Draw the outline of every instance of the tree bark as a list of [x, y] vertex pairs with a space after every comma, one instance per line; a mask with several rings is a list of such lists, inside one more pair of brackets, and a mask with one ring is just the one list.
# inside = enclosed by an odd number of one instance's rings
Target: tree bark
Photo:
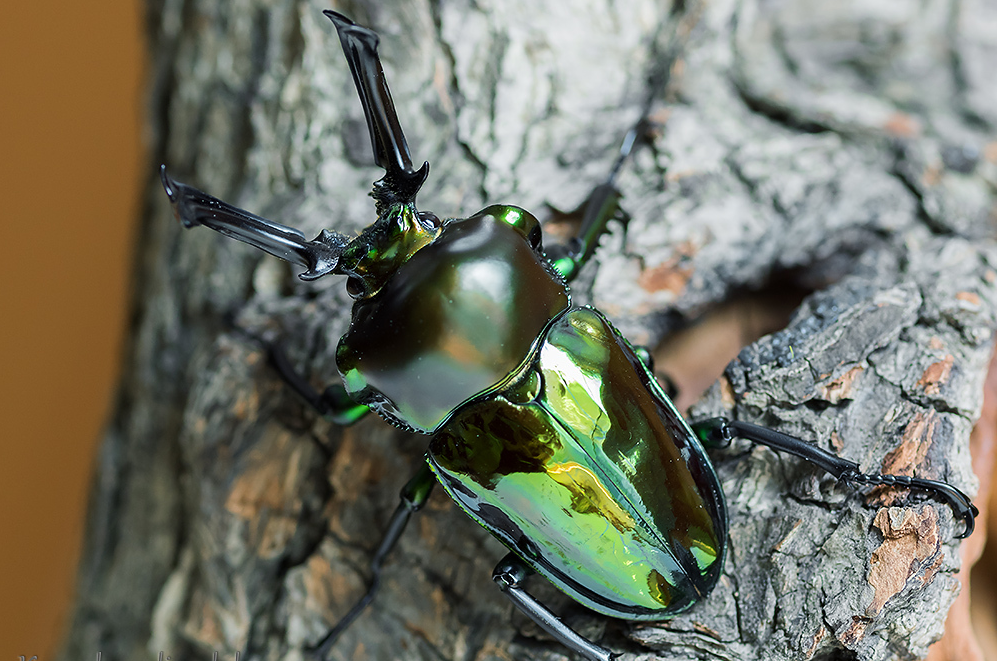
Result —
[[[571, 290], [575, 302], [599, 307], [635, 343], [652, 345], [721, 302], [766, 285], [812, 288], [787, 327], [748, 346], [691, 413], [693, 417], [724, 414], [809, 439], [872, 470], [940, 479], [973, 493], [968, 444], [997, 327], [997, 204], [997, 8], [980, 0], [853, 4], [744, 0], [674, 5], [645, 0], [610, 3], [407, 1], [347, 3], [334, 7], [381, 34], [381, 58], [415, 161], [434, 164], [419, 207], [463, 217], [492, 202], [514, 203], [545, 217], [573, 209], [606, 177], [623, 135], [640, 114], [652, 60], [673, 47], [680, 53], [667, 88], [656, 91], [663, 131], [620, 174], [629, 226], [615, 226]], [[362, 112], [334, 30], [315, 5], [251, 1], [231, 3], [149, 1], [152, 154], [137, 262], [132, 335], [119, 400], [98, 460], [76, 605], [64, 659], [212, 658], [299, 659], [365, 590], [369, 562], [404, 484], [420, 463], [429, 438], [400, 432], [372, 416], [345, 430], [316, 417], [275, 376], [254, 336], [278, 339], [315, 385], [336, 382], [335, 345], [349, 322], [349, 300], [339, 277], [303, 284], [281, 262], [202, 230], [184, 232], [173, 222], [153, 165], [166, 162], [174, 177], [313, 236], [324, 226], [350, 234], [374, 220], [368, 186], [382, 174], [374, 167]], [[732, 521], [724, 575], [714, 593], [678, 619], [637, 625], [595, 616], [536, 578], [528, 588], [582, 632], [629, 658], [720, 659], [915, 659], [940, 635], [957, 587], [959, 525], [945, 506], [895, 489], [856, 494], [796, 459], [739, 443], [715, 456]], [[566, 652], [511, 607], [489, 578], [504, 549], [437, 490], [390, 558], [379, 598], [334, 647], [334, 659], [560, 659]]]

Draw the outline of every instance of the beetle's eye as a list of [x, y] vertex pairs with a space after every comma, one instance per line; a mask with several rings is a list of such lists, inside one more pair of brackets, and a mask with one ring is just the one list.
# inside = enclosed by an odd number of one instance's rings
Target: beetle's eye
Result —
[[441, 221], [436, 215], [431, 212], [418, 212], [419, 221], [429, 228], [436, 228], [441, 225]]
[[539, 251], [542, 240], [542, 232], [539, 221], [533, 215], [521, 208], [510, 205], [491, 205], [474, 216], [490, 216], [511, 226], [526, 240], [533, 250]]
[[365, 295], [367, 288], [363, 279], [352, 274], [347, 280], [347, 292], [351, 297], [355, 299], [363, 297]]

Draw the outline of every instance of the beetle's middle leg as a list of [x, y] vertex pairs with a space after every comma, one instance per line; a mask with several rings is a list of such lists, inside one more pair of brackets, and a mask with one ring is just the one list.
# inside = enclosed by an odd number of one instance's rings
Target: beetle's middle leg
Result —
[[312, 650], [318, 659], [325, 659], [329, 650], [339, 637], [356, 619], [373, 600], [379, 588], [380, 582], [380, 574], [384, 560], [393, 549], [403, 533], [412, 514], [421, 509], [427, 501], [436, 482], [436, 478], [428, 464], [424, 463], [419, 471], [400, 491], [400, 502], [391, 518], [386, 532], [371, 561], [371, 578], [366, 592], [344, 617], [333, 627]]
[[646, 113], [627, 133], [622, 143], [619, 154], [607, 179], [592, 190], [584, 204], [584, 209], [580, 227], [576, 235], [563, 245], [553, 246], [548, 251], [548, 256], [554, 266], [568, 282], [572, 280], [594, 253], [600, 239], [607, 230], [608, 224], [613, 219], [626, 223], [628, 218], [619, 203], [622, 196], [615, 183], [617, 175], [639, 141], [647, 138], [649, 122]]
[[677, 398], [679, 391], [675, 381], [668, 374], [656, 371], [653, 353], [651, 349], [644, 345], [632, 345], [634, 352], [646, 368], [658, 381], [667, 396], [674, 401]]
[[[561, 245], [553, 246], [547, 251], [549, 260], [569, 284], [593, 255], [600, 239], [607, 230], [610, 221], [615, 220], [625, 224], [630, 219], [619, 203], [622, 196], [615, 183], [619, 171], [639, 143], [648, 139], [652, 124], [648, 118], [649, 106], [642, 117], [627, 133], [621, 145], [618, 156], [610, 173], [606, 180], [594, 188], [585, 202], [581, 224], [576, 235]], [[678, 393], [674, 380], [666, 374], [655, 373], [651, 349], [643, 346], [634, 346], [636, 353], [645, 365], [659, 380], [668, 396], [674, 400]]]
[[516, 607], [565, 646], [592, 661], [610, 661], [619, 656], [585, 638], [565, 624], [545, 606], [520, 587], [521, 582], [533, 572], [515, 553], [509, 553], [498, 563], [493, 572], [493, 579], [510, 599]]

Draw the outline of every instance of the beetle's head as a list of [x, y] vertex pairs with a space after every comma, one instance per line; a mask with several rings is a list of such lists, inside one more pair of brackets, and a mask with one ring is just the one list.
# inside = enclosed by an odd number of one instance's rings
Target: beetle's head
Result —
[[358, 300], [375, 296], [391, 276], [419, 250], [439, 237], [442, 223], [434, 214], [416, 212], [414, 203], [396, 203], [388, 207], [373, 225], [367, 227], [347, 246], [341, 255], [336, 272], [349, 276], [347, 290], [351, 297]]

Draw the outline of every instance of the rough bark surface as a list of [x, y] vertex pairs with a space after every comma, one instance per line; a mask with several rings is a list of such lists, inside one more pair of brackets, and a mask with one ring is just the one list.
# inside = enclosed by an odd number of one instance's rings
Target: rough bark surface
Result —
[[[677, 34], [683, 53], [658, 101], [667, 119], [652, 149], [642, 149], [621, 176], [630, 228], [614, 228], [573, 289], [573, 297], [604, 310], [635, 343], [651, 344], [731, 295], [775, 281], [814, 287], [786, 329], [748, 346], [691, 414], [695, 417], [722, 413], [807, 438], [871, 469], [941, 479], [973, 493], [968, 443], [997, 326], [997, 85], [997, 5], [980, 0], [894, 0], [872, 3], [736, 0], [670, 6], [653, 0], [567, 3], [396, 0], [340, 3], [334, 7], [380, 32], [382, 61], [415, 158], [434, 164], [419, 205], [443, 215], [468, 215], [488, 203], [510, 202], [544, 214], [576, 207], [607, 172], [622, 136], [641, 111], [652, 44]], [[333, 348], [349, 322], [349, 301], [340, 278], [302, 284], [283, 263], [203, 230], [184, 232], [173, 222], [152, 165], [142, 227], [131, 343], [117, 410], [99, 456], [77, 604], [63, 658], [143, 659], [163, 653], [175, 659], [298, 659], [363, 592], [372, 550], [429, 441], [371, 418], [345, 430], [315, 417], [277, 378], [249, 333], [279, 339], [317, 386], [337, 380]], [[528, 587], [578, 629], [631, 659], [916, 659], [940, 635], [957, 587], [959, 528], [947, 507], [893, 490], [856, 494], [799, 461], [739, 443], [715, 456], [732, 519], [725, 572], [714, 594], [679, 619], [639, 625], [607, 620], [574, 605], [539, 578]], [[350, 233], [373, 221], [369, 185], [377, 177], [360, 107], [334, 31], [314, 2], [150, 0], [153, 153], [177, 178], [312, 235], [325, 226]], [[504, 550], [437, 491], [391, 557], [380, 596], [333, 650], [336, 659], [556, 659], [567, 653], [516, 612], [489, 579]]]

